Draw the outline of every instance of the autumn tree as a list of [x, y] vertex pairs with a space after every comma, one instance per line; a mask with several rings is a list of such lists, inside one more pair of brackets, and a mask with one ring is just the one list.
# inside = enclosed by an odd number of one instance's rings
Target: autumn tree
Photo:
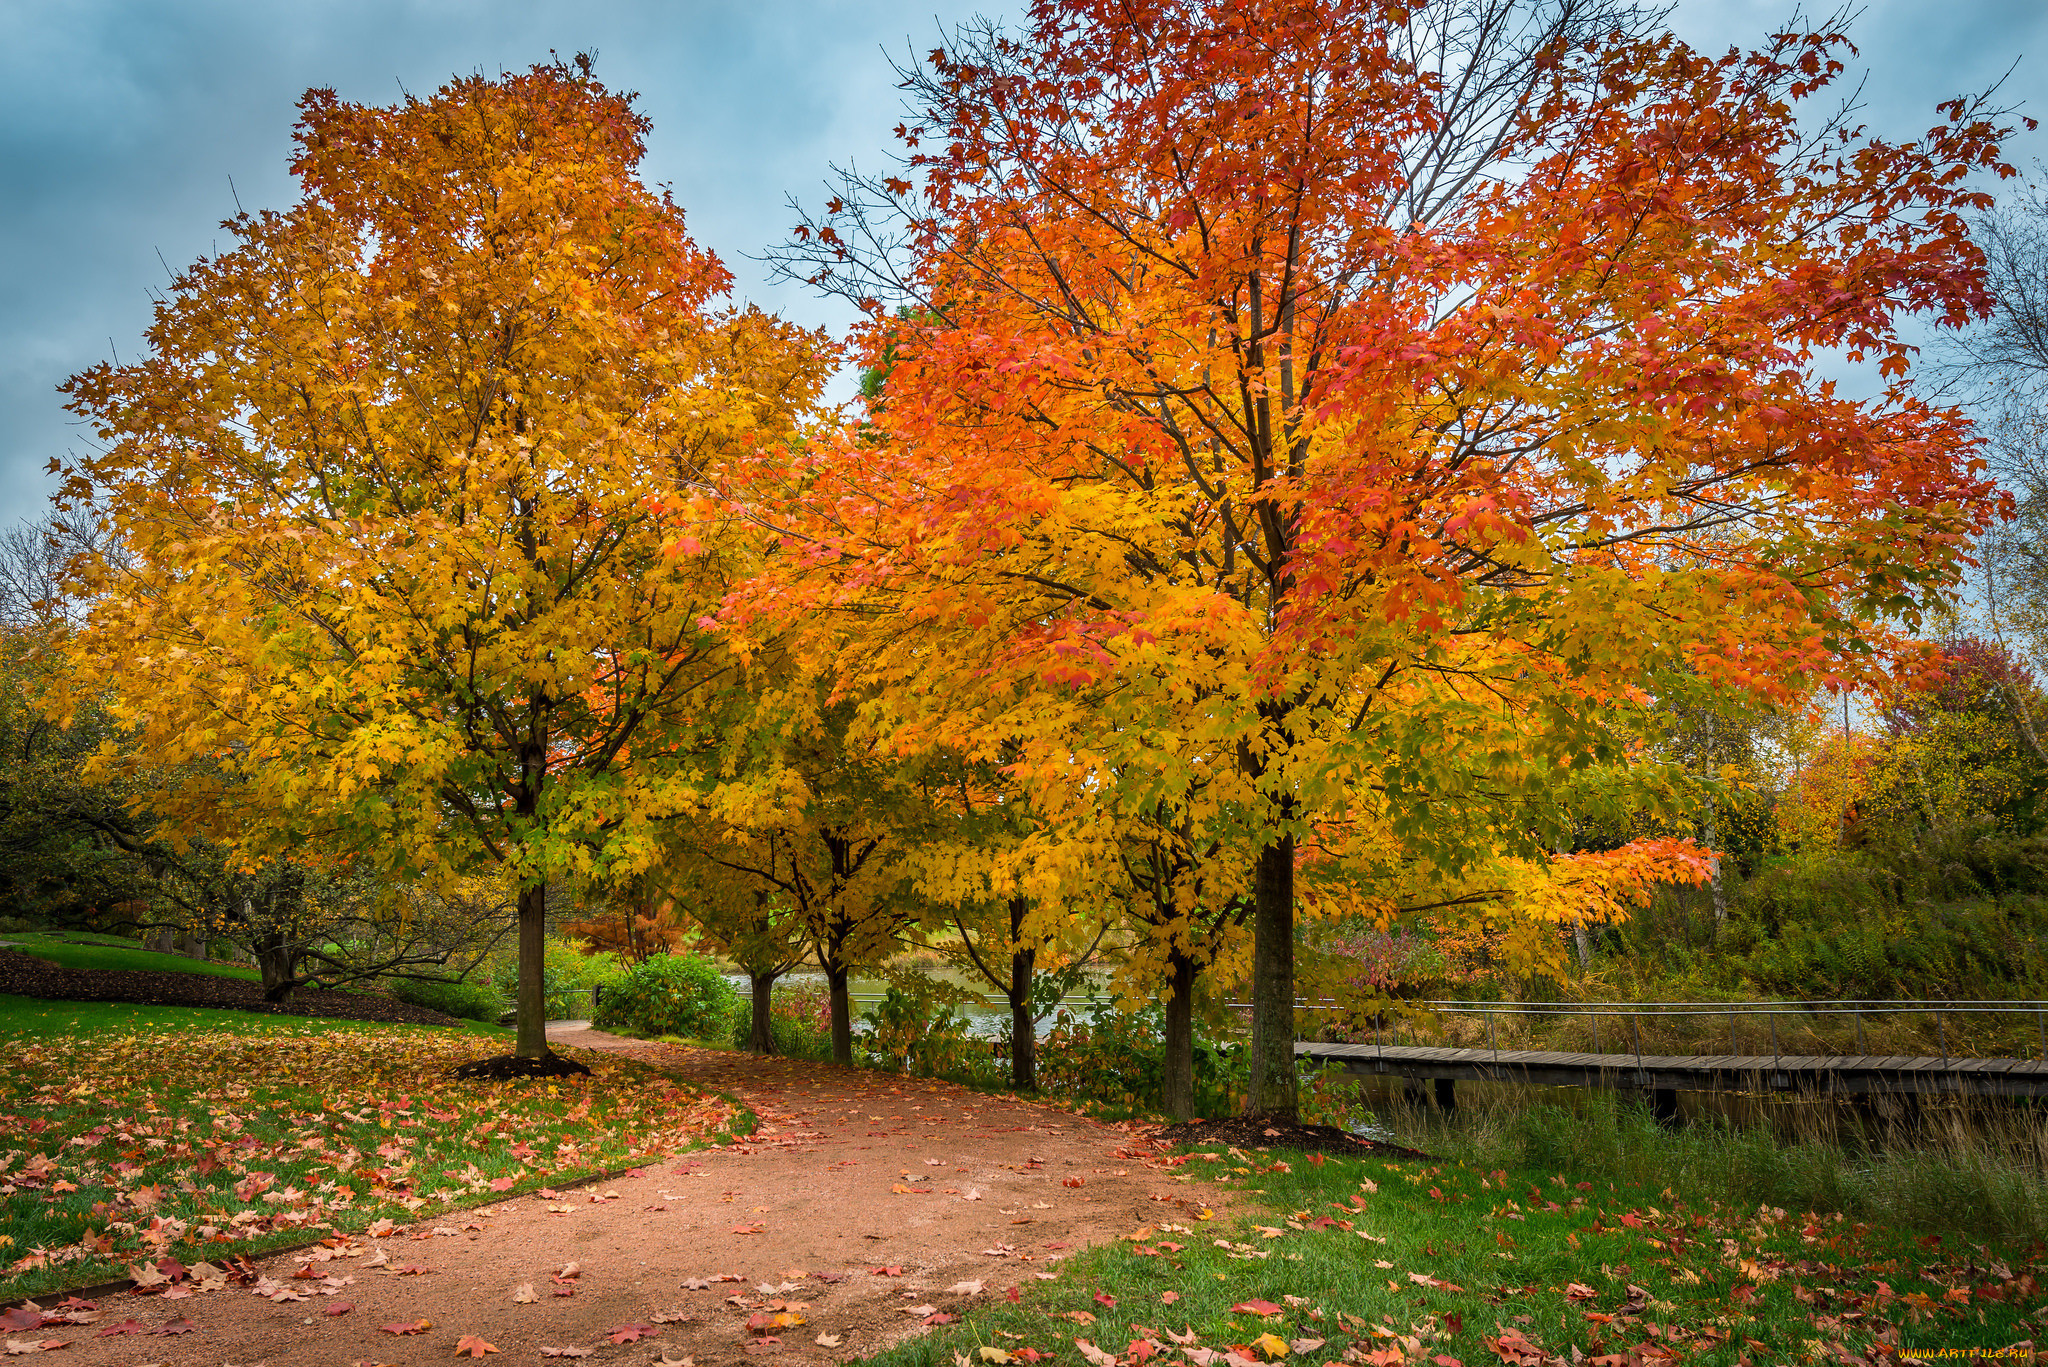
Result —
[[747, 1049], [760, 1054], [773, 1054], [772, 1003], [775, 983], [802, 963], [812, 950], [808, 920], [792, 904], [785, 887], [799, 883], [790, 829], [774, 822], [757, 829], [734, 828], [711, 820], [683, 820], [669, 830], [659, 874], [660, 884], [703, 947], [729, 958], [748, 978], [752, 1013]]
[[[1704, 56], [1632, 15], [1533, 0], [1040, 0], [1022, 32], [973, 25], [901, 76], [911, 104], [899, 174], [843, 177], [782, 259], [790, 272], [867, 305], [864, 355], [887, 373], [863, 426], [801, 468], [805, 517], [785, 543], [828, 602], [890, 619], [847, 663], [941, 718], [962, 692], [1051, 700], [1085, 689], [1114, 701], [1084, 743], [1041, 769], [1046, 784], [1141, 770], [1151, 736], [1178, 738], [1147, 784], [1189, 814], [1195, 838], [1249, 819], [1262, 833], [1249, 877], [1255, 945], [1251, 1112], [1293, 1114], [1295, 879], [1311, 840], [1379, 920], [1428, 905], [1512, 908], [1521, 925], [1572, 915], [1573, 885], [1629, 885], [1678, 846], [1558, 856], [1570, 817], [1553, 795], [1572, 771], [1630, 761], [1601, 716], [1656, 674], [1689, 674], [1728, 692], [1778, 698], [1869, 671], [1887, 636], [1954, 585], [1960, 546], [1985, 523], [1992, 490], [1972, 460], [1966, 418], [1909, 391], [1903, 314], [1956, 325], [1987, 309], [1981, 259], [1964, 228], [2005, 131], [1982, 101], [1954, 100], [1918, 142], [1890, 143], [1818, 107], [1842, 71], [1842, 33], [1773, 33], [1754, 51]], [[1250, 807], [1193, 798], [1192, 765], [1235, 763]], [[1824, 350], [1869, 366], [1878, 392], [1853, 399], [1820, 372]]]
[[77, 678], [115, 682], [118, 714], [154, 761], [185, 767], [191, 778], [159, 796], [157, 813], [171, 830], [211, 838], [254, 861], [304, 845], [345, 853], [385, 876], [441, 884], [486, 871], [519, 887], [519, 1060], [546, 1060], [542, 973], [545, 882], [628, 879], [651, 861], [688, 757], [705, 743], [692, 701], [726, 685], [735, 666], [704, 617], [733, 587], [725, 523], [699, 520], [674, 492], [713, 482], [733, 454], [787, 438], [817, 394], [823, 366], [815, 338], [754, 310], [720, 306], [729, 272], [687, 236], [679, 206], [637, 179], [647, 122], [578, 60], [493, 79], [471, 76], [387, 108], [351, 104], [322, 89], [302, 99], [292, 167], [301, 191], [292, 207], [230, 219], [231, 248], [184, 271], [157, 310], [144, 360], [86, 370], [65, 387], [105, 446], [64, 466], [61, 502], [103, 512], [126, 558], [82, 558], [71, 581], [91, 611], [72, 648]]

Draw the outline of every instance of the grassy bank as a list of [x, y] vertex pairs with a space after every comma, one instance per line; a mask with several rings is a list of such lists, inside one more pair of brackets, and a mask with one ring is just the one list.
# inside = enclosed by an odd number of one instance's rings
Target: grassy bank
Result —
[[136, 1262], [169, 1254], [188, 1264], [261, 1249], [329, 1229], [359, 1229], [560, 1183], [690, 1146], [732, 1121], [730, 1105], [678, 1086], [651, 1067], [611, 1056], [588, 1055], [593, 1076], [546, 1082], [460, 1082], [449, 1075], [458, 1064], [503, 1051], [503, 1032], [255, 1016], [233, 1012], [0, 999], [0, 1179], [0, 1300], [119, 1277]]
[[1455, 1160], [1406, 1163], [1213, 1148], [1190, 1157], [1183, 1174], [1195, 1199], [1223, 1188], [1247, 1198], [1236, 1218], [1183, 1218], [1133, 1230], [1122, 1243], [1081, 1254], [1055, 1284], [1020, 1279], [1015, 1303], [992, 1281], [993, 1302], [943, 1330], [874, 1358], [879, 1367], [955, 1367], [957, 1352], [978, 1366], [1053, 1357], [1135, 1367], [1153, 1357], [1180, 1357], [1201, 1367], [1288, 1360], [1475, 1367], [1500, 1363], [1681, 1361], [1704, 1364], [1832, 1362], [1937, 1348], [1994, 1348], [2032, 1338], [2044, 1298], [2037, 1249], [1962, 1239], [1949, 1227], [1900, 1229], [1834, 1212], [1723, 1200], [1674, 1173], [1611, 1178], [1603, 1159], [1486, 1168]]
[[142, 949], [134, 940], [84, 932], [31, 932], [10, 932], [0, 936], [6, 948], [70, 968], [191, 973], [233, 977], [259, 982], [261, 975], [255, 968]]

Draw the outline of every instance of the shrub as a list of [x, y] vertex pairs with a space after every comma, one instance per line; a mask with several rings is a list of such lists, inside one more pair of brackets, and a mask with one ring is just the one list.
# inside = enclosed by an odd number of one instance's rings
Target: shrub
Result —
[[864, 1063], [923, 1076], [972, 1074], [977, 1064], [993, 1059], [986, 1042], [970, 1039], [971, 1021], [954, 1009], [968, 993], [920, 972], [897, 973], [883, 1000], [860, 1018], [869, 1029], [856, 1042], [857, 1057]]
[[496, 990], [480, 983], [400, 979], [389, 983], [389, 992], [400, 1001], [451, 1016], [494, 1024], [508, 1005]]
[[[1038, 1044], [1038, 1073], [1040, 1090], [1122, 1110], [1158, 1110], [1164, 1107], [1164, 1011], [1158, 1004], [1134, 1011], [1119, 1011], [1109, 1002], [1095, 1000], [1085, 1021], [1062, 1009]], [[1196, 1115], [1213, 1116], [1231, 1113], [1233, 1098], [1243, 1093], [1246, 1061], [1242, 1050], [1233, 1050], [1198, 1030], [1192, 1047]]]
[[604, 987], [592, 1019], [597, 1028], [622, 1030], [645, 1036], [671, 1035], [702, 1040], [728, 1039], [740, 1008], [740, 997], [711, 960], [699, 955], [657, 955], [621, 973], [616, 980]]
[[[820, 984], [808, 982], [779, 984], [773, 989], [770, 1012], [770, 1030], [775, 1052], [780, 1056], [794, 1059], [827, 1060], [831, 1055], [829, 995]], [[743, 998], [738, 1002], [732, 1038], [734, 1048], [745, 1048], [751, 1036], [752, 1002]]]

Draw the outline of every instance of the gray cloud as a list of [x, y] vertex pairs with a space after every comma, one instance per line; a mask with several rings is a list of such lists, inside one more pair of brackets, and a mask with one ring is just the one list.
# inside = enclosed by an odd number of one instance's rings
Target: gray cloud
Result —
[[[0, 330], [0, 523], [39, 515], [50, 486], [43, 465], [85, 442], [54, 390], [65, 376], [116, 353], [133, 356], [166, 273], [214, 247], [218, 222], [236, 208], [285, 205], [293, 192], [286, 169], [294, 102], [307, 86], [334, 86], [345, 98], [383, 103], [405, 88], [426, 93], [457, 71], [520, 69], [548, 54], [597, 49], [600, 74], [611, 86], [638, 90], [654, 126], [646, 169], [650, 180], [671, 182], [698, 238], [727, 258], [745, 296], [812, 323], [842, 323], [844, 315], [797, 289], [769, 287], [747, 256], [783, 235], [789, 191], [813, 197], [828, 161], [885, 157], [898, 99], [881, 49], [928, 48], [938, 22], [1015, 6], [952, 1], [908, 11], [871, 0], [760, 0], [740, 5], [692, 0], [178, 0], [0, 0]], [[1896, 136], [1925, 128], [1937, 98], [1986, 85], [2025, 53], [2006, 91], [2038, 115], [2048, 108], [2048, 9], [2035, 0], [1899, 0], [1872, 5], [1853, 30], [1869, 72], [1867, 121]], [[1681, 36], [1711, 50], [1750, 40], [1786, 18], [1789, 5], [1748, 0], [1688, 0], [1673, 17]], [[2014, 150], [2024, 162], [2039, 156], [2032, 139]]]

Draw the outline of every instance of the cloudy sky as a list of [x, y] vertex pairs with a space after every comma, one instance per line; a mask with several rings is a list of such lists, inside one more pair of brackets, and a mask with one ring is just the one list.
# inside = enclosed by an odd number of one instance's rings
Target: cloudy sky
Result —
[[[637, 90], [653, 123], [647, 177], [672, 184], [696, 235], [734, 267], [742, 294], [810, 323], [843, 323], [835, 308], [792, 288], [770, 289], [752, 256], [785, 233], [790, 192], [812, 200], [829, 161], [881, 162], [898, 109], [885, 54], [928, 49], [940, 26], [977, 11], [1004, 15], [1020, 6], [952, 0], [908, 8], [865, 0], [97, 0], [0, 0], [0, 525], [41, 514], [50, 486], [43, 466], [85, 442], [54, 389], [69, 374], [112, 355], [134, 357], [149, 316], [151, 289], [218, 242], [217, 224], [237, 207], [285, 206], [293, 189], [285, 169], [294, 102], [308, 86], [332, 86], [346, 99], [386, 103], [405, 89], [424, 94], [458, 71], [522, 69], [550, 52], [598, 51], [600, 76], [613, 87]], [[2048, 123], [2048, 7], [2039, 0], [1872, 0], [1853, 29], [1868, 73], [1866, 120], [1878, 130], [1906, 137], [1927, 127], [1935, 100], [1992, 83], [2017, 61], [2004, 92]], [[1789, 2], [1684, 0], [1672, 22], [1687, 39], [1716, 50], [1752, 39], [1786, 18]], [[2048, 132], [2012, 149], [2022, 163], [2048, 160]]]

